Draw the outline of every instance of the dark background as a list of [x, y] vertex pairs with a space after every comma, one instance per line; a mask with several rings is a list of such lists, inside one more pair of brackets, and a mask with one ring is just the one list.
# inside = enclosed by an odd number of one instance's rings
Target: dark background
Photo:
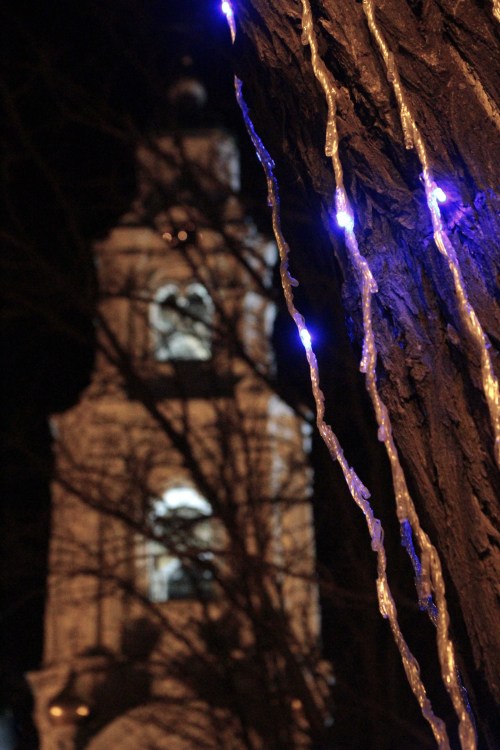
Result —
[[90, 244], [112, 226], [134, 195], [133, 153], [138, 137], [173, 125], [166, 97], [168, 85], [183, 74], [201, 78], [209, 93], [209, 104], [201, 124], [223, 125], [236, 133], [242, 144], [246, 194], [253, 200], [255, 179], [263, 190], [263, 180], [245, 138], [233, 94], [228, 28], [217, 2], [186, 1], [142, 2], [131, 0], [74, 3], [57, 1], [48, 3], [8, 2], [0, 10], [2, 131], [0, 191], [3, 204], [1, 294], [2, 399], [0, 629], [1, 659], [0, 710], [14, 713], [19, 748], [36, 748], [36, 738], [30, 721], [31, 701], [24, 674], [38, 667], [41, 659], [49, 525], [51, 446], [48, 416], [72, 405], [87, 382], [93, 361], [92, 316], [95, 290]]

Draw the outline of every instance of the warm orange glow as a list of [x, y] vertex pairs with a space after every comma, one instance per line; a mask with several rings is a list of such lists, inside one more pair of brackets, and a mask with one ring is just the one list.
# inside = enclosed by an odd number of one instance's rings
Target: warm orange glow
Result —
[[86, 717], [90, 714], [90, 710], [89, 707], [83, 704], [83, 705], [78, 706], [76, 709], [76, 713], [77, 715], [82, 717]]
[[59, 717], [63, 715], [63, 710], [60, 706], [56, 705], [50, 707], [49, 712], [51, 716], [55, 717]]
[[300, 699], [296, 698], [291, 701], [291, 706], [294, 711], [297, 711], [301, 709], [302, 707], [302, 702]]
[[165, 241], [170, 242], [172, 239], [173, 238], [171, 233], [169, 232], [165, 232], [162, 236], [162, 237]]
[[188, 235], [186, 231], [184, 230], [180, 230], [177, 235], [178, 239], [182, 242], [186, 240], [187, 240]]

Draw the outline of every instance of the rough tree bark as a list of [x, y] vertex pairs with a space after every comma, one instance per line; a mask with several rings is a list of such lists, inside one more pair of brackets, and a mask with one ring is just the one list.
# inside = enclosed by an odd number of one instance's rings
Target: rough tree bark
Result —
[[[494, 458], [492, 431], [482, 390], [478, 353], [461, 323], [449, 270], [435, 247], [416, 153], [405, 149], [396, 102], [381, 59], [368, 30], [361, 3], [350, 0], [317, 0], [312, 7], [320, 53], [339, 89], [337, 115], [345, 183], [356, 213], [356, 231], [360, 247], [370, 264], [380, 290], [371, 302], [379, 357], [379, 386], [390, 413], [398, 447], [421, 520], [440, 552], [445, 570], [453, 630], [487, 747], [495, 747], [494, 706], [500, 706], [500, 631], [498, 627], [500, 555], [498, 491], [499, 477]], [[499, 375], [500, 365], [495, 349], [500, 339], [497, 275], [500, 262], [498, 227], [499, 100], [496, 23], [490, 1], [414, 0], [381, 0], [376, 3], [377, 20], [394, 55], [403, 86], [428, 149], [435, 177], [451, 198], [443, 210], [447, 230], [457, 252], [470, 299], [492, 344], [493, 365]], [[330, 333], [338, 340], [345, 336], [336, 327], [346, 329], [357, 357], [363, 339], [359, 295], [342, 235], [329, 218], [335, 188], [330, 161], [324, 154], [326, 101], [312, 70], [309, 47], [301, 42], [301, 3], [297, 0], [235, 0], [233, 4], [238, 30], [234, 51], [235, 63], [257, 129], [276, 163], [281, 184], [285, 231], [291, 246], [291, 268], [300, 281], [303, 306], [325, 321], [331, 313]], [[346, 371], [331, 374], [332, 359], [323, 355], [327, 401], [336, 394], [335, 380], [346, 379]], [[348, 382], [353, 400], [364, 398], [362, 381]], [[329, 228], [330, 249], [325, 257], [325, 238], [319, 216]], [[310, 212], [305, 231], [299, 206], [307, 205]], [[342, 298], [344, 313], [336, 315], [334, 297]], [[341, 422], [350, 421], [336, 413], [333, 404], [331, 420]]]

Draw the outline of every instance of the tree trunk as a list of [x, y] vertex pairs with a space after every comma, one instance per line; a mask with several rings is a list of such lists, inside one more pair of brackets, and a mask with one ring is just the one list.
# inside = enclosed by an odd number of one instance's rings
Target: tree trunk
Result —
[[[346, 189], [354, 209], [358, 242], [379, 287], [371, 301], [378, 355], [378, 387], [390, 413], [398, 451], [421, 522], [439, 551], [444, 569], [454, 639], [486, 747], [495, 747], [495, 706], [500, 707], [500, 631], [498, 627], [500, 556], [498, 492], [499, 478], [493, 451], [494, 437], [481, 383], [479, 350], [464, 327], [448, 265], [434, 244], [431, 220], [420, 175], [423, 169], [414, 150], [406, 150], [396, 100], [376, 43], [370, 35], [362, 4], [347, 0], [317, 0], [312, 7], [319, 52], [336, 84], [340, 156]], [[367, 416], [363, 380], [353, 372], [353, 355], [358, 361], [363, 337], [359, 291], [341, 231], [331, 219], [336, 187], [330, 161], [324, 153], [327, 108], [324, 94], [312, 71], [310, 47], [301, 41], [301, 4], [296, 0], [234, 0], [236, 25], [235, 64], [256, 129], [274, 159], [281, 191], [284, 231], [290, 245], [292, 275], [299, 279], [298, 305], [318, 327], [319, 355], [331, 425], [345, 443], [346, 455], [372, 490], [376, 513], [383, 516], [390, 504], [380, 473], [387, 471], [376, 445], [376, 426]], [[489, 351], [498, 377], [499, 363], [495, 348], [500, 339], [500, 318], [496, 277], [500, 263], [497, 198], [499, 139], [497, 44], [493, 5], [489, 2], [438, 0], [382, 0], [376, 4], [376, 20], [392, 53], [404, 92], [427, 149], [435, 179], [450, 197], [442, 210], [444, 227], [457, 253], [469, 299], [492, 345]]]

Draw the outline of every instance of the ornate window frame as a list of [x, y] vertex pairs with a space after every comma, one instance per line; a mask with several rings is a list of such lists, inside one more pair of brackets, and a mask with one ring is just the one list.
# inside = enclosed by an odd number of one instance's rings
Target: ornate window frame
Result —
[[171, 486], [158, 498], [153, 501], [148, 520], [152, 534], [145, 544], [146, 561], [147, 593], [148, 599], [154, 603], [162, 603], [174, 600], [190, 600], [210, 597], [212, 593], [212, 574], [202, 563], [213, 558], [214, 531], [211, 506], [198, 492], [193, 486], [186, 483]]
[[206, 286], [196, 280], [183, 283], [171, 281], [156, 289], [150, 308], [149, 318], [153, 334], [153, 345], [155, 359], [160, 362], [191, 361], [209, 361], [212, 357], [214, 305]]

